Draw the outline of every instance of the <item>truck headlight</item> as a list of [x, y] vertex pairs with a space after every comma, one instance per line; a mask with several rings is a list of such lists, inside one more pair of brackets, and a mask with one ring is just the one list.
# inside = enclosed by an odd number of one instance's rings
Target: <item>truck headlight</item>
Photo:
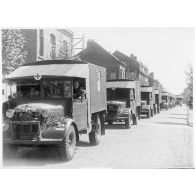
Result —
[[44, 110], [42, 113], [43, 118], [49, 118], [50, 114], [48, 110]]
[[14, 114], [15, 111], [11, 109], [8, 109], [6, 112], [6, 117], [9, 118], [13, 118]]

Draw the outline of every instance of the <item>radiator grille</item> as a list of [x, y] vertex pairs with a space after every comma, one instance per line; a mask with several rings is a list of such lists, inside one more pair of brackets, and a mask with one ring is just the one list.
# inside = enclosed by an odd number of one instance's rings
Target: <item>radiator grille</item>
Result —
[[19, 121], [16, 121], [12, 122], [13, 129], [14, 135], [14, 136], [16, 139], [27, 140], [32, 140], [38, 138], [40, 134], [40, 125], [38, 121], [22, 121], [24, 122]]

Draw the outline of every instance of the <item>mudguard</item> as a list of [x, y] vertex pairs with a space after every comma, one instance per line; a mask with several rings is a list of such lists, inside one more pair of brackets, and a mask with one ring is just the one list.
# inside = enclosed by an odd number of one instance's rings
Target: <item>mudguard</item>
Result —
[[74, 125], [76, 129], [78, 135], [78, 133], [76, 124], [74, 120], [70, 118], [66, 118], [68, 119], [65, 119], [63, 126], [58, 126], [52, 127], [52, 128], [47, 130], [43, 132], [42, 133], [42, 138], [53, 139], [63, 139], [65, 135], [66, 131], [67, 131], [71, 124], [75, 124]]

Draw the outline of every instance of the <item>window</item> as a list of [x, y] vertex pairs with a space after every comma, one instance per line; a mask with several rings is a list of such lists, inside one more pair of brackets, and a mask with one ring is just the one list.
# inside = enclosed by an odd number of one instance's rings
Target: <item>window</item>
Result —
[[54, 34], [50, 34], [50, 38], [51, 50], [50, 55], [51, 59], [56, 59], [56, 38]]
[[22, 83], [17, 83], [17, 90], [16, 97], [19, 98], [36, 98], [40, 97], [40, 83], [30, 82], [20, 82]]
[[134, 90], [132, 89], [130, 89], [130, 100], [134, 100]]
[[61, 81], [43, 81], [42, 84], [43, 89], [42, 93], [43, 91], [43, 96], [46, 98], [62, 98], [63, 96], [63, 82]]
[[44, 55], [44, 37], [43, 30], [39, 30], [39, 38], [40, 42], [39, 49], [39, 54], [42, 58]]
[[72, 88], [71, 81], [64, 81], [64, 98], [71, 98], [72, 96]]
[[125, 79], [125, 68], [121, 66], [120, 65], [119, 75], [119, 79]]

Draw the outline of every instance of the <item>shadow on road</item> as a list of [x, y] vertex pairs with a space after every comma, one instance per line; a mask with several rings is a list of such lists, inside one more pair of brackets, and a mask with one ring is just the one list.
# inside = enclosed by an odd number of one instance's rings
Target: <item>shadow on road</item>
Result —
[[184, 114], [171, 113], [168, 114], [171, 115], [177, 115], [182, 116], [186, 116], [185, 112]]
[[[62, 161], [59, 157], [55, 147], [27, 147], [25, 148], [19, 148], [16, 155], [14, 155], [10, 156], [9, 154], [4, 156], [3, 161], [3, 166], [6, 167], [10, 167], [15, 166], [13, 167], [26, 166], [43, 166], [53, 164], [69, 163], [68, 162]], [[89, 142], [81, 141], [78, 144], [77, 143], [75, 155], [79, 149], [79, 148], [86, 147], [91, 147], [91, 145]]]
[[164, 115], [163, 119], [164, 118], [177, 119], [182, 119], [186, 120], [188, 118], [184, 117], [173, 117], [167, 116], [165, 117]]
[[156, 124], [171, 125], [188, 125], [185, 123], [181, 123], [167, 122], [153, 122]]
[[119, 131], [123, 130], [127, 130], [127, 129], [124, 124], [114, 124], [110, 125], [105, 125], [105, 129], [108, 130], [119, 130]]

